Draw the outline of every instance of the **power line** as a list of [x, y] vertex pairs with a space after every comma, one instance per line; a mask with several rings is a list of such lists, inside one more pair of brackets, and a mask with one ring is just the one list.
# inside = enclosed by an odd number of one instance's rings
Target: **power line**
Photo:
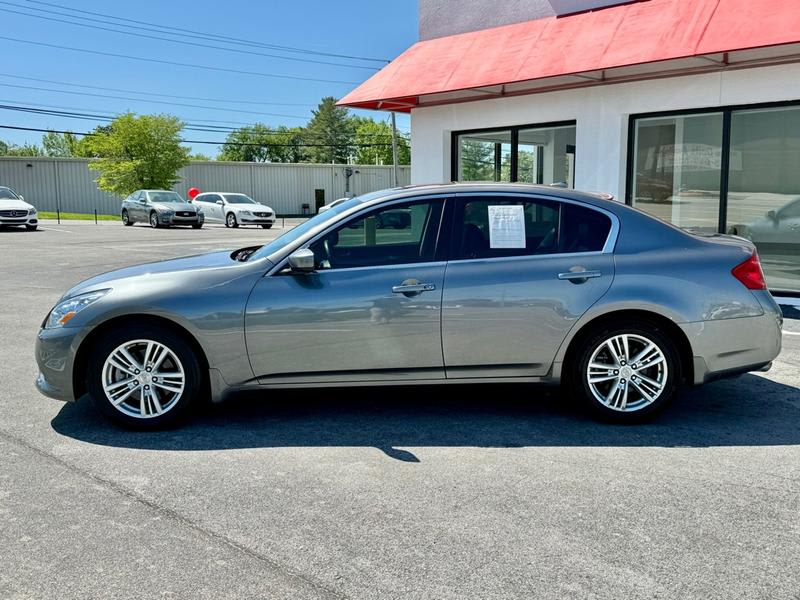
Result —
[[[5, 8], [0, 8], [4, 12], [76, 26], [142, 38], [146, 38], [174, 44], [186, 45], [196, 48], [198, 44], [182, 40], [162, 37], [164, 32], [159, 32], [162, 36], [150, 35], [143, 33], [122, 30], [85, 23], [76, 22], [47, 16], [28, 13]], [[245, 50], [213, 45], [204, 41], [201, 48], [220, 50], [242, 54], [252, 55], [298, 62], [363, 69], [377, 71], [377, 67], [341, 63], [311, 59], [284, 56], [249, 50]], [[63, 13], [35, 8], [33, 9], [73, 18], [82, 18]], [[20, 7], [20, 5], [0, 0], [0, 4]]]
[[317, 106], [316, 104], [304, 103], [285, 103], [269, 102], [220, 98], [212, 98], [156, 93], [151, 91], [143, 92], [135, 90], [105, 87], [54, 80], [44, 79], [4, 73], [0, 73], [0, 77], [2, 77], [67, 86], [104, 91], [139, 94], [169, 98], [215, 102], [242, 104], [283, 106], [310, 107]]
[[35, 4], [57, 8], [87, 15], [104, 17], [113, 20], [142, 25], [183, 35], [187, 33], [196, 34], [228, 43], [297, 53], [365, 61], [383, 63], [391, 62], [386, 59], [350, 55], [311, 50], [295, 47], [271, 44], [240, 38], [235, 38], [212, 33], [168, 26], [150, 22], [126, 18], [98, 12], [77, 9], [72, 7], [43, 1], [31, 0], [25, 0], [31, 4]]
[[360, 82], [314, 78], [249, 71], [191, 63], [185, 63], [174, 61], [114, 53], [60, 45], [8, 37], [1, 38], [5, 42], [13, 42], [65, 50], [137, 61], [170, 65], [198, 69], [264, 77], [301, 81], [309, 81], [327, 83], [356, 85]]
[[[258, 143], [236, 142], [219, 142], [207, 140], [198, 140], [180, 139], [182, 143], [199, 144], [245, 146], [262, 147], [266, 146], [273, 147], [331, 147], [335, 148], [342, 147], [380, 147], [391, 146], [391, 143], [357, 143], [335, 144], [322, 144], [316, 143], [310, 144], [306, 143], [290, 144]], [[64, 130], [45, 129], [10, 125], [0, 125], [0, 129], [4, 129], [35, 132], [65, 134], [69, 134], [85, 136], [93, 136], [99, 134], [91, 132], [76, 132]]]
[[256, 111], [242, 109], [213, 106], [206, 106], [194, 104], [182, 103], [160, 100], [153, 100], [103, 94], [39, 87], [4, 83], [0, 83], [0, 87], [8, 87], [22, 89], [60, 93], [82, 96], [87, 96], [110, 99], [114, 99], [174, 106], [197, 108], [227, 112], [233, 112], [263, 116], [267, 116], [307, 120], [307, 116], [294, 115]]

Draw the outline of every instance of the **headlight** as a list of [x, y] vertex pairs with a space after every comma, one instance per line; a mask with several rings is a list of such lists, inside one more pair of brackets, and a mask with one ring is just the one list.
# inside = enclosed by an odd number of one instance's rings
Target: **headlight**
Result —
[[37, 212], [36, 208], [31, 208], [29, 211], [29, 215], [33, 215], [37, 214]]
[[240, 214], [244, 215], [251, 216], [252, 213], [249, 211], [245, 210], [241, 210], [240, 213]]
[[45, 323], [45, 328], [49, 329], [61, 327], [65, 325], [82, 310], [102, 297], [111, 290], [106, 289], [77, 295], [60, 302], [52, 309]]
[[161, 216], [167, 217], [171, 217], [175, 215], [174, 211], [170, 210], [165, 210], [165, 211], [160, 212]]

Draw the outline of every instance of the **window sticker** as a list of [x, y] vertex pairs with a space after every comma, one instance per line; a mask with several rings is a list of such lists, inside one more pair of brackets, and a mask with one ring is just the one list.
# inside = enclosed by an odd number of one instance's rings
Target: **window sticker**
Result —
[[524, 209], [524, 205], [496, 205], [488, 207], [490, 248], [526, 248]]

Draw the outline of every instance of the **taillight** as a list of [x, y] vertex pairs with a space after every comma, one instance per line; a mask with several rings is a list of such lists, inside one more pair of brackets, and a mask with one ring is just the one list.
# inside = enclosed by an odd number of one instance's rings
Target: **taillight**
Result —
[[735, 267], [732, 271], [733, 276], [750, 290], [763, 290], [767, 289], [766, 283], [757, 252], [754, 252], [748, 259]]

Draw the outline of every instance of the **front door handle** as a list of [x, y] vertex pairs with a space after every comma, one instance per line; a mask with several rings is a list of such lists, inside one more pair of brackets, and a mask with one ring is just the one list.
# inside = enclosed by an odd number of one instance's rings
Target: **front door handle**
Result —
[[583, 283], [591, 278], [597, 278], [602, 276], [602, 272], [595, 270], [582, 270], [578, 271], [577, 270], [557, 274], [558, 279], [570, 281], [574, 283]]
[[432, 291], [436, 289], [436, 285], [432, 284], [404, 281], [402, 284], [392, 287], [392, 292], [398, 294], [403, 294], [408, 296], [412, 295], [416, 295], [426, 291]]

